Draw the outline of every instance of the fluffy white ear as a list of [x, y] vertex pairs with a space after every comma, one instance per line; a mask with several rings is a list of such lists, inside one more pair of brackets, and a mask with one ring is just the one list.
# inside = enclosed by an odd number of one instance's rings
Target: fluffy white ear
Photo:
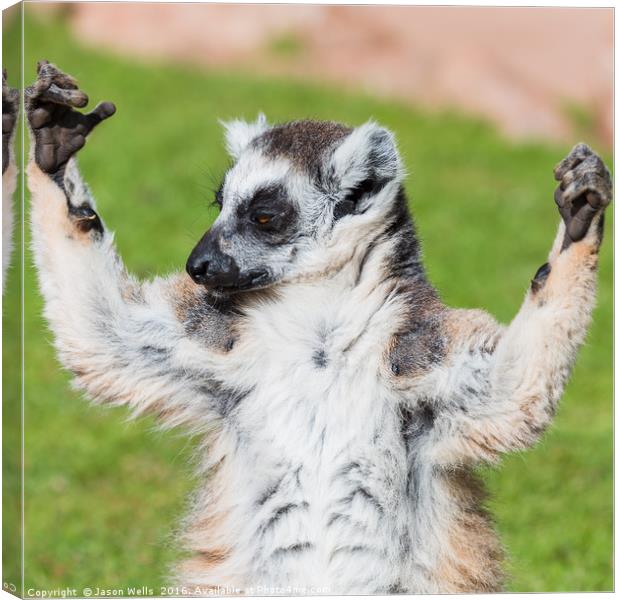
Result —
[[331, 171], [336, 177], [341, 188], [350, 188], [362, 181], [370, 179], [379, 182], [386, 182], [404, 175], [394, 136], [390, 131], [380, 126], [372, 120], [353, 130], [334, 151], [330, 160]]
[[269, 128], [266, 117], [263, 113], [259, 113], [257, 120], [253, 123], [237, 119], [229, 121], [220, 121], [225, 131], [225, 139], [227, 150], [233, 159], [237, 159], [241, 153], [253, 139], [257, 137]]

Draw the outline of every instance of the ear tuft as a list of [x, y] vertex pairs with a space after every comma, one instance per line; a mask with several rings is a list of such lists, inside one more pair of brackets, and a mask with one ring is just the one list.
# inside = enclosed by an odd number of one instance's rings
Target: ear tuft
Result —
[[331, 165], [333, 172], [338, 179], [341, 188], [353, 187], [365, 180], [371, 180], [379, 182], [386, 182], [403, 176], [402, 166], [393, 134], [373, 121], [369, 121], [353, 130], [336, 149], [331, 158]]
[[237, 119], [229, 121], [220, 121], [225, 131], [225, 140], [228, 153], [235, 159], [238, 159], [243, 150], [249, 145], [251, 141], [266, 131], [269, 127], [266, 117], [263, 113], [259, 113], [256, 121], [252, 123]]

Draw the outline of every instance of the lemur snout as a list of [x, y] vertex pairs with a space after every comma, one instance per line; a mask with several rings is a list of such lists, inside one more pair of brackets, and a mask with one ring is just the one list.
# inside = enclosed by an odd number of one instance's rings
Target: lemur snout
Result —
[[189, 259], [186, 266], [188, 274], [198, 284], [208, 284], [216, 286], [231, 287], [235, 285], [239, 280], [239, 269], [233, 258], [223, 255], [215, 256], [204, 255]]
[[207, 233], [193, 250], [186, 264], [186, 268], [187, 272], [195, 283], [203, 285], [207, 284], [220, 287], [233, 287], [238, 283], [240, 273], [238, 265], [234, 259], [220, 250], [216, 238]]

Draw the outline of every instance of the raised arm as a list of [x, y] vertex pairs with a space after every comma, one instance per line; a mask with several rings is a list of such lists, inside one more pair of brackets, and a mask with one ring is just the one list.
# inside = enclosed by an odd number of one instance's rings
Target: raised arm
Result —
[[14, 141], [19, 110], [19, 90], [8, 87], [6, 70], [3, 69], [2, 78], [2, 233], [3, 237], [2, 254], [2, 288], [4, 289], [6, 274], [9, 265], [12, 250], [14, 221], [13, 214], [13, 197], [16, 187], [18, 172], [14, 148]]
[[26, 90], [26, 113], [31, 133], [31, 154], [27, 171], [31, 200], [31, 221], [34, 257], [45, 302], [45, 315], [55, 336], [55, 344], [61, 361], [75, 376], [76, 385], [96, 401], [128, 405], [134, 413], [154, 412], [170, 425], [190, 423], [197, 428], [209, 425], [239, 391], [226, 388], [218, 374], [230, 345], [230, 316], [208, 297], [205, 291], [184, 275], [142, 283], [128, 274], [114, 248], [113, 237], [100, 218], [89, 190], [80, 177], [74, 154], [84, 146], [86, 137], [95, 126], [115, 112], [114, 104], [102, 103], [86, 115], [74, 109], [86, 105], [88, 100], [73, 78], [62, 73], [53, 64], [39, 63], [37, 82]]
[[433, 461], [440, 464], [454, 464], [497, 459], [500, 453], [529, 447], [537, 441], [552, 419], [588, 327], [595, 302], [598, 255], [602, 239], [604, 211], [611, 200], [612, 188], [610, 175], [602, 161], [585, 144], [579, 144], [556, 169], [555, 175], [560, 184], [554, 195], [563, 218], [547, 261], [536, 273], [519, 312], [508, 327], [499, 326], [493, 319], [481, 311], [449, 310], [444, 322], [445, 360], [422, 381], [427, 426], [419, 441]]

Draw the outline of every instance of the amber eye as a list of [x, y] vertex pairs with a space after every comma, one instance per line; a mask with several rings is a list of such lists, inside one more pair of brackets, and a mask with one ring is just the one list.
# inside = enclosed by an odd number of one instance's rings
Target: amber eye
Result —
[[265, 225], [269, 223], [271, 219], [272, 218], [266, 215], [262, 214], [261, 215], [257, 215], [255, 218], [256, 222], [261, 225]]

